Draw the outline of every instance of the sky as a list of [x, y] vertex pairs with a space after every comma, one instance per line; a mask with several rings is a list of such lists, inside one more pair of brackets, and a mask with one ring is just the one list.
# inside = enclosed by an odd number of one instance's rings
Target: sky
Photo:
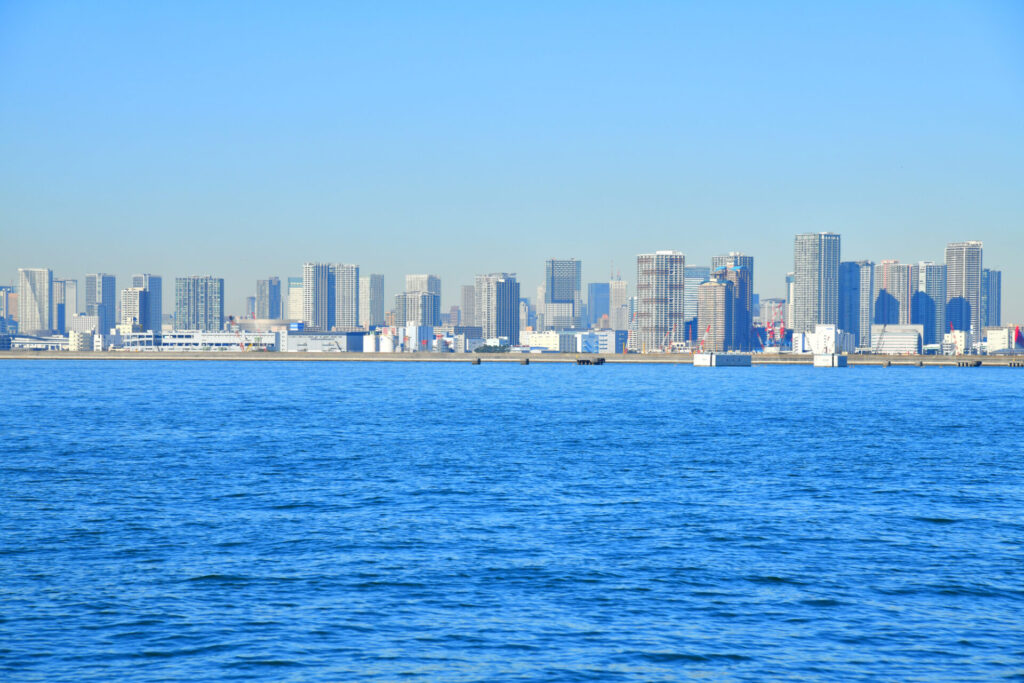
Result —
[[755, 292], [782, 297], [796, 232], [841, 232], [843, 260], [942, 260], [947, 241], [983, 240], [985, 266], [1003, 270], [1003, 322], [1024, 322], [1024, 2], [534, 2], [28, 2], [0, 0], [0, 282], [16, 281], [18, 267], [52, 267], [56, 276], [83, 278], [86, 272], [114, 272], [121, 288], [134, 271], [164, 275], [165, 309], [170, 311], [174, 276], [209, 273], [226, 279], [227, 313], [240, 313], [258, 278], [299, 276], [303, 261], [356, 262], [364, 273], [384, 272], [389, 296], [404, 287], [404, 273], [440, 274], [446, 309], [478, 272], [514, 271], [532, 299], [549, 257], [582, 259], [584, 282], [607, 280], [614, 270], [633, 283], [636, 255], [666, 248], [683, 251], [688, 264], [708, 265], [712, 255], [738, 250], [755, 256]]

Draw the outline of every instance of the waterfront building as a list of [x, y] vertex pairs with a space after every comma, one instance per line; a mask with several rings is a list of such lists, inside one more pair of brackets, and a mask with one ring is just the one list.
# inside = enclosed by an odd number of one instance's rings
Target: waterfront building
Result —
[[795, 272], [788, 272], [785, 278], [785, 298], [784, 321], [787, 328], [792, 329], [794, 317], [794, 304], [795, 282]]
[[841, 262], [839, 269], [839, 288], [838, 328], [853, 335], [857, 347], [870, 347], [870, 328], [873, 318], [874, 304], [874, 262], [867, 260]]
[[700, 285], [698, 289], [698, 308], [699, 312], [698, 323], [698, 343], [704, 339], [704, 352], [722, 352], [731, 350], [735, 339], [734, 318], [737, 308], [734, 282], [723, 278], [709, 281]]
[[74, 279], [53, 279], [54, 330], [59, 334], [66, 334], [71, 317], [78, 313], [77, 304], [78, 281]]
[[474, 295], [476, 308], [475, 317], [476, 324], [482, 328], [484, 337], [488, 339], [500, 337], [508, 339], [510, 344], [515, 344], [519, 337], [519, 315], [520, 285], [513, 273], [493, 273], [485, 275], [477, 275]]
[[116, 299], [117, 293], [115, 275], [100, 273], [86, 274], [85, 296], [86, 314], [98, 316], [99, 324], [99, 332], [107, 335], [115, 325], [117, 305]]
[[224, 326], [224, 280], [207, 275], [202, 276], [175, 277], [175, 315], [174, 326], [175, 330], [188, 330], [214, 332], [222, 330]]
[[902, 264], [897, 260], [883, 260], [875, 267], [874, 310], [873, 324], [892, 325], [890, 324], [907, 325], [911, 324], [911, 303], [913, 295], [919, 288], [919, 278], [917, 265]]
[[320, 331], [352, 331], [359, 327], [358, 309], [359, 305], [359, 269], [357, 265], [328, 263], [305, 263], [303, 269], [303, 314], [302, 319], [308, 329]]
[[581, 261], [574, 259], [548, 259], [545, 264], [545, 273], [543, 306], [544, 312], [543, 324], [545, 328], [558, 330], [582, 328]]
[[69, 322], [69, 331], [89, 333], [92, 334], [99, 332], [99, 320], [97, 315], [80, 314], [72, 316]]
[[818, 324], [838, 324], [838, 274], [840, 258], [840, 234], [828, 232], [799, 234], [795, 236], [794, 247], [793, 318], [790, 327], [797, 332], [812, 332]]
[[610, 320], [610, 283], [606, 282], [588, 283], [587, 308], [588, 327], [594, 328], [598, 327], [603, 317], [608, 316]]
[[923, 345], [935, 345], [941, 343], [946, 330], [945, 314], [947, 266], [943, 264], [937, 264], [932, 261], [923, 261], [918, 263], [918, 285], [912, 301], [911, 323], [923, 325]]
[[1001, 271], [985, 268], [982, 270], [981, 291], [981, 309], [982, 327], [998, 327], [1001, 323]]
[[460, 324], [464, 326], [473, 326], [477, 324], [475, 316], [476, 312], [475, 294], [476, 288], [472, 285], [463, 285], [461, 288], [461, 298], [460, 313], [461, 317]]
[[947, 325], [952, 325], [953, 329], [981, 332], [981, 291], [983, 242], [978, 241], [948, 243], [945, 252], [945, 258], [947, 269], [947, 288], [946, 315]]
[[[731, 328], [731, 336], [727, 342], [727, 349], [745, 351], [750, 350], [753, 330], [753, 317], [752, 272], [746, 264], [754, 262], [752, 257], [735, 254], [714, 258], [719, 265], [712, 267], [712, 279], [728, 281], [733, 284], [732, 297], [733, 310]], [[698, 296], [698, 311], [700, 301]]]
[[712, 274], [724, 268], [728, 272], [727, 279], [733, 280], [735, 287], [734, 294], [737, 308], [734, 317], [734, 350], [751, 350], [754, 315], [758, 308], [755, 303], [754, 284], [754, 257], [740, 252], [729, 252], [727, 255], [712, 256]]
[[628, 284], [625, 280], [616, 279], [609, 282], [609, 306], [610, 328], [614, 330], [627, 330], [629, 326], [630, 316], [629, 300], [627, 292]]
[[144, 289], [148, 293], [147, 300], [147, 313], [145, 319], [139, 321], [142, 330], [150, 330], [157, 333], [161, 332], [163, 327], [162, 290], [162, 276], [144, 273], [132, 275], [132, 287]]
[[[439, 314], [439, 295], [433, 292], [423, 291], [409, 291], [396, 296], [396, 325], [432, 327], [440, 325]], [[402, 310], [398, 310], [401, 305]]]
[[[407, 320], [414, 321], [420, 325], [433, 327], [441, 325], [441, 280], [437, 275], [423, 274], [406, 275], [406, 294], [425, 294], [429, 296], [416, 296], [415, 315], [407, 315]], [[429, 307], [423, 310], [421, 306]]]
[[270, 319], [275, 320], [283, 318], [281, 303], [281, 282], [279, 277], [274, 276], [266, 279], [257, 280], [255, 313], [255, 317], [259, 319]]
[[287, 287], [283, 304], [286, 319], [294, 321], [301, 321], [303, 318], [303, 277], [287, 277]]
[[625, 330], [615, 330], [605, 329], [603, 330], [594, 330], [576, 334], [576, 352], [583, 353], [620, 354], [625, 352], [629, 333]]
[[135, 328], [142, 331], [144, 322], [149, 319], [149, 293], [143, 287], [130, 287], [121, 290], [120, 325], [130, 329]]
[[685, 322], [683, 316], [685, 285], [685, 255], [678, 251], [664, 250], [649, 254], [642, 254], [637, 257], [636, 347], [645, 352], [669, 347], [673, 343], [685, 341]]
[[50, 335], [53, 329], [53, 281], [52, 270], [47, 268], [19, 268], [18, 301], [18, 330], [21, 335], [42, 336]]
[[910, 324], [904, 325], [893, 325], [877, 324], [872, 326], [872, 353], [879, 354], [921, 354], [922, 348], [923, 326]]
[[710, 280], [711, 274], [711, 267], [690, 265], [684, 267], [684, 280], [685, 286], [683, 319], [688, 323], [692, 322], [691, 327], [695, 328], [699, 313], [698, 306], [698, 289], [700, 285]]
[[360, 277], [360, 285], [359, 294], [360, 298], [359, 309], [360, 326], [367, 329], [384, 325], [384, 296], [384, 274], [370, 274]]

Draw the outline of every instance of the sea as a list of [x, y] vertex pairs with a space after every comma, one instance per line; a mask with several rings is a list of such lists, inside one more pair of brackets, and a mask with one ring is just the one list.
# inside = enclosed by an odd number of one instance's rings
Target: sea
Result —
[[448, 363], [2, 360], [0, 374], [0, 679], [6, 681], [649, 681], [676, 680], [988, 681], [1024, 678], [1024, 370], [1011, 368], [809, 367], [696, 368], [686, 365]]

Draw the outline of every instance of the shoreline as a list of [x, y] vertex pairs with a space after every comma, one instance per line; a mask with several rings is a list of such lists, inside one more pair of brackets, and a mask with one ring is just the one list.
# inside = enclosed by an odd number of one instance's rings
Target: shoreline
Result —
[[[693, 364], [693, 354], [631, 354], [627, 355], [560, 353], [532, 354], [462, 354], [423, 352], [413, 353], [372, 353], [350, 352], [312, 353], [214, 351], [186, 352], [138, 352], [116, 351], [93, 352], [43, 351], [19, 351], [0, 351], [0, 362], [7, 360], [120, 360], [143, 361], [234, 361], [279, 362], [417, 362], [470, 363], [477, 359], [482, 363], [506, 363], [521, 364], [526, 359], [531, 364], [560, 363], [575, 363], [577, 359], [605, 358], [605, 364]], [[981, 361], [981, 367], [1020, 367], [1024, 360], [1021, 356], [848, 355], [848, 366], [958, 367], [960, 363]], [[755, 366], [786, 365], [813, 365], [813, 355], [779, 355], [751, 354], [751, 363]]]

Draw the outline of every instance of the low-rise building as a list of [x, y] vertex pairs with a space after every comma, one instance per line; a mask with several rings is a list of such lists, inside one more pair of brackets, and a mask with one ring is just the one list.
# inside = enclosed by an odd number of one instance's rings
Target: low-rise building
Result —
[[922, 342], [924, 331], [924, 326], [919, 324], [909, 325], [871, 325], [872, 354], [898, 355], [917, 354], [922, 353]]
[[289, 329], [278, 333], [278, 348], [283, 352], [359, 352], [363, 351], [364, 332], [343, 332], [297, 331]]

